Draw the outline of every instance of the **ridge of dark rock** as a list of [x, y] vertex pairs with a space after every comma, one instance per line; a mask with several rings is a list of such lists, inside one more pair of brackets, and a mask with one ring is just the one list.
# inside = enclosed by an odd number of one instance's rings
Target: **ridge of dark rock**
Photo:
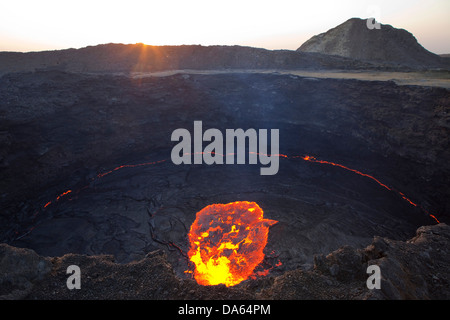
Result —
[[[234, 287], [216, 286], [201, 286], [191, 279], [180, 279], [175, 274], [162, 251], [151, 252], [145, 258], [125, 264], [117, 264], [110, 255], [91, 256], [72, 254], [52, 258], [39, 256], [33, 250], [16, 248], [5, 244], [0, 244], [0, 299], [163, 299], [412, 299], [450, 299], [448, 269], [450, 269], [450, 259], [448, 243], [450, 239], [450, 227], [444, 223], [432, 226], [424, 226], [417, 229], [416, 236], [407, 241], [397, 241], [379, 237], [375, 237], [371, 244], [362, 250], [346, 246], [325, 255], [316, 255], [314, 267], [308, 271], [300, 269], [289, 271], [279, 276], [270, 276], [244, 282]], [[69, 265], [78, 265], [83, 272], [81, 290], [69, 290], [66, 286], [67, 275], [66, 270]], [[366, 284], [367, 275], [366, 270], [368, 265], [379, 265], [381, 272], [381, 289], [367, 289]]]
[[111, 43], [75, 49], [70, 49], [36, 52], [0, 52], [0, 74], [41, 70], [56, 70], [70, 72], [113, 73], [159, 72], [160, 71], [189, 69], [194, 70], [261, 69], [275, 69], [279, 70], [310, 69], [314, 70], [323, 69], [359, 70], [391, 70], [393, 66], [358, 61], [343, 57], [332, 57], [318, 53], [300, 52], [289, 50], [269, 50], [260, 48], [237, 46], [209, 46], [193, 45], [171, 46], [154, 46], [142, 44], [123, 44]]

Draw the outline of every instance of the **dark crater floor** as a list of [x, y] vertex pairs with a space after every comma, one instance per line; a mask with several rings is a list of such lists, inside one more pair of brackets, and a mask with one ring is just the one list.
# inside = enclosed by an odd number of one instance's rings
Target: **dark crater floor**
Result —
[[[344, 245], [360, 248], [368, 245], [376, 235], [402, 241], [411, 238], [419, 226], [436, 224], [422, 209], [412, 206], [396, 193], [383, 188], [372, 180], [338, 167], [304, 161], [300, 158], [280, 159], [279, 172], [272, 176], [260, 176], [260, 165], [174, 165], [170, 159], [172, 130], [185, 128], [193, 132], [193, 121], [202, 119], [204, 129], [275, 128], [280, 130], [280, 153], [290, 156], [311, 155], [370, 174], [389, 186], [399, 191], [446, 223], [450, 206], [449, 125], [449, 93], [447, 89], [396, 85], [391, 82], [319, 79], [273, 74], [242, 74], [180, 75], [134, 79], [123, 76], [74, 74], [52, 71], [4, 75], [0, 80], [0, 170], [1, 212], [0, 241], [19, 247], [31, 248], [41, 255], [60, 256], [66, 253], [111, 254], [121, 263], [139, 259], [155, 249], [165, 250], [172, 265], [179, 276], [184, 277], [188, 264], [184, 255], [188, 249], [187, 233], [197, 211], [210, 204], [244, 200], [257, 202], [264, 211], [264, 217], [280, 221], [270, 229], [264, 264], [274, 274], [298, 268], [310, 268], [315, 254], [328, 253]], [[100, 178], [96, 176], [122, 165], [150, 163], [160, 160], [165, 162], [122, 168]], [[57, 196], [70, 189], [71, 193], [56, 200]], [[283, 265], [273, 267], [279, 260]]]

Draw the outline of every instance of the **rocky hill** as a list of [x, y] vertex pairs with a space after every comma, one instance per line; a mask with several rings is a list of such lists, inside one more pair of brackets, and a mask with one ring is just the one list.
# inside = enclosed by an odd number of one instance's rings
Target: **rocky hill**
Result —
[[385, 62], [413, 67], [442, 67], [443, 61], [440, 56], [428, 51], [418, 43], [415, 37], [409, 32], [403, 29], [399, 29], [395, 28], [390, 25], [382, 24], [379, 29], [374, 28], [370, 30], [367, 26], [367, 20], [356, 18], [352, 18], [334, 28], [331, 29], [326, 32], [312, 37], [297, 49], [298, 52], [313, 52], [350, 58], [366, 61], [370, 61]]

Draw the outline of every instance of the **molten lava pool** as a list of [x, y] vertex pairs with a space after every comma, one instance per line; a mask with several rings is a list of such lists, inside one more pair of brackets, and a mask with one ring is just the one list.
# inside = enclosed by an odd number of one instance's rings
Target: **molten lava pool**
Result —
[[191, 225], [189, 234], [190, 248], [188, 254], [189, 258], [195, 265], [194, 277], [200, 285], [213, 285], [224, 284], [228, 286], [234, 286], [247, 279], [264, 259], [263, 251], [267, 243], [269, 227], [277, 223], [277, 221], [263, 218], [263, 210], [254, 202], [241, 201], [225, 204], [213, 204], [206, 207], [197, 213], [195, 222]]

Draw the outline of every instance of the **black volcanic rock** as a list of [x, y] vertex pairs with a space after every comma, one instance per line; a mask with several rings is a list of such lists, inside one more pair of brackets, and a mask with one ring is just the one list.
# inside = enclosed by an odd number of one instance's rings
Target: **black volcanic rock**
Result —
[[[283, 263], [279, 272], [312, 263], [313, 255], [333, 251], [343, 245], [366, 246], [375, 235], [398, 240], [408, 239], [419, 226], [436, 222], [418, 208], [411, 206], [398, 195], [382, 188], [371, 180], [331, 166], [309, 163], [299, 159], [280, 159], [280, 171], [274, 176], [259, 176], [259, 165], [175, 165], [170, 161], [171, 133], [177, 128], [192, 128], [194, 120], [202, 120], [205, 128], [278, 128], [280, 132], [280, 153], [296, 156], [309, 154], [369, 173], [402, 192], [446, 223], [450, 204], [448, 125], [449, 95], [447, 89], [396, 85], [389, 81], [368, 81], [302, 78], [290, 75], [255, 73], [197, 74], [187, 73], [161, 77], [134, 78], [125, 76], [84, 74], [55, 71], [41, 71], [5, 75], [0, 78], [0, 147], [2, 159], [0, 174], [0, 242], [35, 250], [40, 255], [59, 256], [69, 253], [96, 255], [111, 254], [121, 263], [133, 261], [154, 250], [167, 250], [169, 260], [176, 272], [182, 274], [187, 267], [178, 250], [169, 251], [164, 243], [173, 242], [186, 253], [188, 248], [187, 231], [199, 210], [212, 203], [226, 203], [239, 200], [256, 201], [263, 209], [266, 217], [279, 221], [270, 233], [267, 251], [277, 251]], [[166, 159], [162, 164], [123, 168], [96, 180], [97, 175], [123, 165], [152, 162]], [[56, 197], [69, 189], [73, 192], [57, 202]]]
[[381, 24], [381, 29], [369, 29], [367, 26], [367, 20], [356, 18], [352, 18], [334, 28], [331, 29], [324, 33], [314, 36], [300, 46], [297, 50], [299, 52], [313, 52], [350, 58], [366, 61], [374, 61], [379, 62], [392, 63], [414, 67], [441, 67], [444, 63], [442, 59], [437, 55], [428, 51], [419, 44], [414, 36], [409, 32], [403, 29], [398, 29], [389, 25]]
[[30, 293], [35, 282], [43, 279], [51, 270], [52, 266], [49, 258], [42, 257], [37, 254], [33, 250], [20, 248], [11, 247], [0, 242], [0, 299], [16, 299], [23, 298]]
[[[350, 247], [343, 247], [325, 256], [321, 255], [316, 256], [313, 271], [294, 270], [276, 278], [272, 286], [263, 293], [264, 298], [277, 299], [428, 299], [450, 299], [449, 287], [450, 278], [447, 270], [450, 266], [448, 243], [450, 239], [450, 228], [446, 223], [433, 226], [425, 226], [417, 229], [416, 236], [407, 241], [395, 241], [385, 238], [375, 237], [370, 245], [363, 249], [357, 250]], [[378, 265], [381, 273], [381, 280], [380, 289], [368, 290], [365, 284], [368, 275], [366, 271], [369, 265]]]
[[[111, 256], [91, 256], [71, 254], [53, 258], [38, 256], [35, 252], [0, 244], [0, 282], [1, 288], [0, 299], [155, 299], [159, 300], [174, 299], [324, 299], [450, 299], [450, 278], [448, 272], [450, 265], [449, 251], [450, 227], [445, 224], [418, 228], [415, 237], [407, 241], [395, 241], [390, 239], [377, 237], [365, 249], [357, 249], [346, 246], [328, 254], [317, 256], [314, 267], [310, 270], [296, 269], [279, 276], [272, 276], [246, 281], [234, 287], [216, 286], [201, 286], [191, 279], [181, 279], [177, 277], [167, 260], [167, 256], [161, 250], [152, 252], [142, 259], [125, 264], [117, 264]], [[68, 290], [66, 286], [67, 275], [66, 270], [69, 265], [78, 265], [82, 271], [81, 290]], [[366, 286], [367, 275], [366, 270], [368, 265], [379, 265], [381, 273], [381, 288], [369, 290]], [[23, 285], [19, 280], [24, 276], [27, 289], [23, 290]]]

